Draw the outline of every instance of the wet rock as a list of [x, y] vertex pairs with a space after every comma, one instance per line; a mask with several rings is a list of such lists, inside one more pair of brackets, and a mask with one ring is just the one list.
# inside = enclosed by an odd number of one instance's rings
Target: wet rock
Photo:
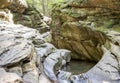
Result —
[[70, 77], [72, 76], [72, 73], [64, 71], [59, 70], [57, 76], [58, 79], [60, 83], [71, 83]]
[[57, 76], [56, 78], [57, 71], [61, 69], [62, 66], [66, 64], [66, 63], [70, 61], [70, 51], [66, 50], [57, 50], [55, 51], [48, 56], [45, 60], [43, 64], [44, 68], [44, 71], [47, 76], [52, 80], [55, 82], [56, 80], [57, 82]]

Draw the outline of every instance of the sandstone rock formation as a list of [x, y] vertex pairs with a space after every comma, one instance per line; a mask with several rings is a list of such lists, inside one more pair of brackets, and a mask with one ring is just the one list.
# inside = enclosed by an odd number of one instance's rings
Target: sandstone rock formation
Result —
[[94, 30], [90, 29], [90, 27], [87, 27], [78, 22], [68, 22], [64, 23], [61, 27], [57, 28], [53, 28], [54, 30], [52, 35], [53, 39], [52, 37], [54, 45], [60, 48], [65, 48], [70, 50], [74, 52], [75, 53], [79, 54], [79, 56], [73, 56], [74, 59], [91, 60], [96, 61], [101, 60], [99, 59], [103, 56], [102, 55], [101, 45], [104, 45], [107, 41], [107, 37], [105, 37], [105, 35], [100, 32], [98, 32]]
[[95, 61], [99, 61], [94, 67], [87, 72], [79, 75], [73, 75], [72, 76], [70, 72], [60, 71], [57, 75], [58, 79], [60, 83], [119, 83], [120, 81], [119, 69], [120, 59], [119, 50], [120, 52], [119, 43], [119, 33], [110, 31], [106, 32], [107, 35], [94, 29], [101, 27], [107, 28], [111, 28], [115, 25], [119, 26], [119, 17], [120, 10], [118, 9], [120, 6], [120, 1], [118, 0], [71, 0], [60, 4], [54, 4], [52, 12], [52, 21], [53, 19], [52, 26], [52, 43], [59, 48], [65, 48], [71, 50], [74, 54], [72, 55], [72, 59], [78, 59]]
[[[73, 57], [73, 58], [77, 59], [88, 60], [96, 61], [100, 60], [102, 53], [101, 48], [100, 50], [101, 45], [104, 45], [108, 43], [107, 41], [108, 41], [106, 37], [101, 32], [93, 30], [90, 29], [96, 29], [94, 28], [102, 27], [107, 28], [112, 27], [117, 24], [119, 25], [119, 16], [120, 10], [117, 8], [120, 7], [119, 3], [120, 3], [118, 0], [106, 0], [108, 1], [102, 0], [79, 0], [73, 1], [75, 0], [70, 0], [72, 1], [65, 2], [61, 4], [56, 5], [56, 3], [53, 7], [52, 14], [53, 23], [52, 21], [52, 34], [53, 44], [59, 48], [65, 48], [70, 50], [75, 53]], [[77, 56], [78, 55], [80, 56]]]
[[33, 5], [29, 4], [28, 3], [28, 7], [22, 14], [16, 13], [14, 13], [14, 19], [15, 23], [24, 25], [25, 26], [31, 27], [36, 29], [41, 33], [42, 33], [46, 32], [50, 30], [50, 28], [47, 23], [49, 23], [49, 20], [52, 20], [50, 18], [46, 20], [44, 17], [46, 16], [42, 15], [42, 13], [36, 9]]
[[24, 0], [0, 0], [1, 4], [0, 2], [0, 8], [6, 8], [6, 7], [11, 9], [11, 10], [16, 12], [23, 13], [26, 8], [28, 7], [26, 1]]
[[[114, 32], [107, 32], [107, 35], [101, 32], [96, 31], [92, 29], [88, 22], [85, 23], [81, 21], [77, 22], [67, 22], [62, 25], [62, 28], [60, 24], [61, 20], [55, 22], [59, 25], [54, 29], [59, 28], [56, 30], [58, 30], [56, 34], [55, 35], [55, 40], [57, 36], [59, 39], [63, 41], [58, 41], [58, 39], [57, 40], [58, 44], [55, 44], [63, 48], [65, 48], [62, 42], [64, 42], [65, 43], [67, 48], [69, 48], [69, 45], [73, 43], [75, 47], [76, 48], [72, 48], [72, 51], [80, 53], [82, 53], [82, 57], [83, 58], [79, 57], [81, 59], [97, 61], [100, 60], [94, 67], [87, 72], [77, 75], [73, 75], [72, 72], [68, 72], [63, 70], [63, 66], [65, 66], [68, 61], [69, 63], [71, 58], [71, 54], [69, 50], [62, 49], [58, 49], [53, 45], [49, 43], [46, 42], [46, 34], [41, 35], [38, 30], [30, 28], [27, 27], [20, 24], [15, 24], [12, 22], [8, 20], [9, 19], [10, 19], [13, 20], [9, 17], [9, 14], [4, 11], [0, 12], [0, 16], [4, 15], [3, 19], [0, 17], [0, 83], [120, 83], [120, 76], [119, 72], [120, 68], [120, 53], [119, 55], [120, 48], [120, 44], [119, 39], [120, 33]], [[86, 45], [86, 49], [81, 49], [82, 45]], [[73, 42], [68, 43], [65, 41], [70, 40]], [[76, 45], [81, 45], [81, 47], [80, 47]], [[59, 30], [61, 32], [58, 34]], [[75, 32], [77, 33], [79, 34], [75, 34]], [[65, 36], [65, 38], [63, 37], [61, 36]], [[9, 18], [5, 19], [6, 17]], [[98, 38], [100, 37], [101, 39]], [[74, 44], [77, 43], [79, 44]]]
[[[28, 83], [45, 83], [45, 81], [51, 83], [51, 82], [47, 77], [48, 77], [53, 76], [57, 79], [55, 73], [53, 72], [56, 72], [64, 65], [68, 62], [70, 61], [70, 51], [66, 50], [56, 50], [56, 49], [52, 44], [46, 43], [45, 42], [37, 30], [23, 26], [24, 25], [18, 25], [12, 24], [8, 22], [1, 21], [0, 26], [0, 63], [0, 67], [5, 69], [5, 70], [14, 74], [14, 73], [18, 74], [13, 78], [11, 76], [11, 81], [8, 77], [7, 80], [5, 77], [1, 76], [3, 78], [0, 78], [1, 83], [8, 83], [6, 82], [15, 83], [23, 83], [21, 82]], [[49, 78], [54, 81], [55, 79], [53, 79]], [[4, 75], [7, 76], [7, 74]], [[46, 74], [48, 76], [46, 77]], [[9, 73], [8, 76], [9, 78]], [[11, 73], [10, 75], [12, 75]]]

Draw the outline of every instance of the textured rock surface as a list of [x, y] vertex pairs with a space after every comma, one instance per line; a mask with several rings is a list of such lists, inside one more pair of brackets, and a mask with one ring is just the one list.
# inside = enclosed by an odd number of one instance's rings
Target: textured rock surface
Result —
[[15, 23], [24, 25], [25, 26], [31, 27], [36, 29], [41, 33], [45, 33], [43, 32], [49, 31], [50, 28], [49, 27], [45, 21], [44, 20], [43, 21], [44, 17], [40, 12], [41, 11], [38, 11], [35, 7], [30, 4], [28, 4], [28, 8], [24, 11], [25, 12], [21, 14], [17, 13], [14, 13], [14, 19]]
[[96, 30], [93, 30], [89, 27], [83, 25], [79, 22], [69, 22], [65, 23], [60, 27], [53, 28], [53, 32], [52, 36], [53, 42], [54, 45], [60, 48], [65, 48], [70, 50], [74, 52], [75, 53], [79, 54], [79, 56], [72, 56], [72, 58], [77, 59], [98, 61], [101, 58], [102, 54], [101, 45], [104, 45], [107, 41], [107, 37], [105, 37], [105, 35], [103, 33], [95, 31]]
[[[6, 82], [14, 83], [23, 83], [21, 82], [28, 83], [52, 83], [50, 79], [49, 81], [49, 74], [44, 73], [44, 71], [48, 72], [50, 71], [46, 69], [49, 68], [46, 66], [49, 66], [50, 69], [54, 73], [53, 67], [56, 66], [58, 67], [59, 66], [55, 64], [52, 65], [54, 66], [50, 66], [47, 64], [45, 64], [47, 61], [46, 59], [50, 57], [54, 59], [55, 58], [56, 64], [57, 63], [62, 63], [60, 64], [59, 64], [60, 68], [68, 62], [70, 61], [70, 51], [64, 50], [56, 50], [56, 48], [51, 44], [45, 42], [44, 40], [45, 36], [40, 34], [37, 30], [30, 28], [24, 26], [19, 24], [20, 25], [15, 25], [15, 24], [8, 21], [5, 21], [1, 19], [0, 24], [0, 67], [2, 67], [3, 68], [11, 74], [8, 74], [8, 78], [3, 77], [2, 75], [1, 79], [0, 77], [1, 83], [8, 83]], [[60, 58], [60, 61], [56, 61], [58, 59], [54, 57], [51, 56], [55, 56]], [[16, 77], [11, 77], [11, 79], [9, 79], [9, 75], [13, 75]], [[43, 64], [44, 62], [44, 67], [43, 68]], [[15, 75], [13, 74], [10, 73], [15, 73]], [[48, 63], [52, 63], [51, 61]], [[4, 75], [7, 76], [7, 74]], [[58, 71], [57, 69], [56, 72]], [[54, 61], [52, 62], [54, 63]], [[17, 82], [16, 81], [17, 79]]]
[[52, 21], [52, 34], [53, 44], [59, 48], [65, 48], [70, 50], [79, 55], [80, 56], [74, 55], [74, 57], [72, 58], [79, 59], [77, 58], [84, 60], [92, 60], [97, 61], [101, 58], [102, 52], [100, 48], [101, 46], [107, 43], [107, 41], [104, 35], [100, 32], [94, 31], [96, 30], [92, 30], [89, 28], [95, 29], [96, 27], [102, 29], [99, 27], [106, 28], [111, 28], [117, 25], [119, 25], [119, 17], [120, 10], [117, 8], [120, 7], [119, 0], [80, 0], [75, 0], [77, 1], [72, 0], [70, 1], [59, 4], [55, 4], [53, 7], [52, 14], [53, 23]]
[[8, 22], [13, 23], [13, 16], [10, 11], [11, 10], [6, 9], [2, 9], [1, 11], [0, 9], [0, 21], [4, 21]]
[[24, 11], [28, 6], [26, 2], [26, 0], [11, 0], [12, 2], [9, 8], [13, 11], [16, 12], [23, 13]]
[[[73, 57], [85, 60], [91, 60], [96, 61], [100, 60], [94, 67], [87, 72], [78, 75], [74, 75], [70, 72], [63, 71], [65, 66], [67, 62], [71, 62], [70, 61], [71, 54], [70, 51], [63, 49], [56, 49], [53, 45], [46, 42], [46, 34], [41, 35], [37, 30], [23, 26], [24, 25], [17, 25], [10, 21], [5, 19], [7, 17], [12, 20], [9, 16], [9, 13], [4, 12], [4, 9], [2, 13], [0, 12], [1, 16], [3, 15], [4, 17], [0, 19], [0, 83], [120, 83], [120, 76], [119, 72], [120, 68], [120, 43], [119, 39], [120, 33], [116, 32], [107, 32], [107, 36], [100, 32], [93, 30], [94, 26], [91, 22], [77, 21], [71, 17], [64, 18], [64, 14], [60, 13], [58, 15], [54, 14], [52, 14], [59, 17], [56, 19], [54, 24], [56, 25], [53, 30], [58, 31], [53, 33], [55, 38], [53, 39], [56, 46], [69, 49], [77, 53], [82, 55], [80, 56]], [[93, 5], [94, 6], [101, 4], [101, 2], [107, 3], [107, 1], [102, 0], [101, 1], [95, 0], [100, 3], [98, 4], [94, 4], [93, 0], [89, 0]], [[111, 6], [110, 4], [110, 8], [112, 11], [115, 7]], [[69, 6], [73, 6], [74, 4], [75, 3], [71, 4]], [[81, 16], [85, 16], [84, 12]], [[102, 7], [108, 7], [106, 5]], [[109, 40], [105, 38], [107, 38], [108, 36]], [[80, 1], [84, 1], [82, 0], [77, 0]], [[76, 22], [71, 22], [71, 21], [75, 21]], [[88, 2], [87, 5], [88, 7]], [[75, 16], [76, 18], [76, 13]]]
[[69, 72], [61, 71], [60, 72], [58, 75], [58, 76], [60, 83], [72, 83], [70, 82], [75, 83], [118, 83], [120, 82], [119, 67], [118, 63], [118, 59], [114, 58], [119, 55], [117, 55], [111, 54], [114, 52], [110, 52], [112, 51], [105, 49], [107, 48], [102, 47], [102, 49], [104, 52], [102, 59], [91, 69], [88, 71], [88, 72], [77, 75], [71, 75]]
[[23, 13], [26, 8], [28, 7], [26, 1], [24, 0], [0, 0], [1, 4], [0, 2], [0, 8], [4, 8], [8, 7], [9, 8], [13, 11], [21, 13]]
[[120, 52], [119, 43], [119, 37], [119, 33], [111, 31], [106, 32], [107, 36], [104, 34], [100, 32], [95, 30], [96, 26], [98, 28], [102, 27], [105, 28], [111, 28], [115, 26], [119, 26], [119, 22], [120, 14], [119, 16], [120, 10], [117, 8], [120, 7], [120, 1], [118, 0], [73, 0], [59, 4], [55, 4], [53, 7], [52, 14], [52, 21], [53, 19], [52, 26], [52, 40], [53, 44], [59, 48], [66, 48], [79, 55], [75, 55], [71, 57], [74, 59], [79, 59], [86, 60], [99, 61], [94, 67], [87, 72], [79, 75], [71, 75], [69, 72], [61, 71], [57, 74], [59, 82], [62, 83], [119, 83], [120, 81], [119, 69], [120, 59], [119, 50]]
[[63, 65], [64, 66], [67, 62], [70, 62], [70, 51], [66, 50], [56, 50], [48, 56], [45, 60], [43, 64], [44, 66], [44, 71], [47, 76], [49, 76], [50, 79], [54, 81], [57, 81], [57, 76], [56, 78], [57, 71], [61, 69]]
[[10, 73], [6, 72], [3, 68], [0, 68], [0, 83], [23, 83], [22, 79], [16, 74], [14, 73]]
[[1, 4], [0, 2], [0, 8], [8, 7], [11, 3], [13, 0], [0, 0]]

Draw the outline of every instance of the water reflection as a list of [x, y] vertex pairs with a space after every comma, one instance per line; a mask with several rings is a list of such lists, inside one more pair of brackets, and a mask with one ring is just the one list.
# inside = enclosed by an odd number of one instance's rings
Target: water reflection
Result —
[[86, 72], [93, 67], [96, 63], [97, 62], [91, 62], [83, 61], [71, 60], [71, 61], [65, 68], [64, 66], [64, 70], [69, 71], [67, 72], [72, 72], [74, 74], [78, 74]]

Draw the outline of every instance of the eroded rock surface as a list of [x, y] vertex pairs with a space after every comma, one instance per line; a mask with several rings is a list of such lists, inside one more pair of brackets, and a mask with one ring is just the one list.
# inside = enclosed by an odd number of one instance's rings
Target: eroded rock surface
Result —
[[23, 13], [24, 11], [28, 6], [25, 0], [0, 0], [1, 4], [0, 2], [0, 8], [6, 8], [6, 7], [11, 9], [11, 10], [16, 12]]
[[10, 73], [6, 72], [3, 68], [0, 68], [0, 83], [23, 83], [22, 79], [15, 73]]
[[56, 25], [53, 29], [52, 36], [53, 44], [58, 47], [61, 48], [65, 48], [70, 50], [77, 54], [79, 54], [79, 56], [76, 55], [75, 57], [73, 54], [72, 58], [77, 59], [87, 60], [96, 61], [100, 60], [101, 56], [102, 58], [102, 53], [103, 53], [101, 49], [101, 45], [103, 45], [107, 43], [107, 37], [102, 33], [98, 31], [93, 30], [88, 26], [84, 26], [82, 23], [78, 22], [67, 22], [65, 23], [59, 27], [55, 27], [58, 25], [56, 23]]
[[[77, 22], [72, 18], [70, 17], [66, 20], [62, 15], [62, 13], [58, 13], [60, 14], [60, 18], [55, 19], [55, 26], [53, 30], [54, 31], [55, 30], [58, 32], [53, 32], [53, 36], [54, 44], [59, 47], [62, 48], [66, 48], [71, 50], [76, 53], [80, 54], [80, 56], [73, 57], [85, 60], [99, 61], [94, 67], [87, 72], [77, 75], [73, 75], [72, 72], [67, 72], [63, 70], [63, 66], [67, 65], [65, 64], [69, 62], [70, 62], [71, 56], [71, 52], [68, 50], [62, 49], [58, 49], [53, 45], [49, 43], [46, 42], [46, 34], [41, 35], [37, 30], [23, 26], [24, 25], [17, 25], [10, 21], [5, 19], [8, 14], [8, 19], [9, 19], [13, 20], [9, 17], [9, 13], [4, 12], [3, 10], [2, 13], [0, 11], [1, 17], [3, 14], [4, 18], [0, 18], [0, 83], [53, 83], [120, 83], [120, 76], [119, 72], [120, 68], [120, 57], [119, 53], [120, 49], [120, 44], [119, 39], [120, 33], [116, 32], [107, 32], [107, 35], [101, 32], [99, 32], [93, 29], [94, 28], [93, 24], [88, 22], [78, 21]], [[103, 2], [106, 3], [107, 1], [100, 0], [100, 5], [102, 1]], [[93, 5], [93, 0], [88, 0], [92, 3]], [[59, 15], [53, 14], [57, 17]], [[66, 22], [64, 24], [63, 18]], [[75, 22], [70, 22], [74, 20]], [[109, 7], [107, 6], [105, 5], [105, 7]], [[15, 0], [10, 0], [13, 1]], [[113, 9], [115, 8], [110, 8]], [[85, 15], [84, 13], [83, 16]]]
[[[63, 3], [53, 5], [52, 16], [53, 21], [52, 24], [52, 39], [53, 44], [59, 48], [65, 48], [70, 50], [76, 54], [77, 54], [72, 57], [76, 59], [88, 60], [92, 60], [96, 61], [100, 60], [102, 53], [100, 46], [103, 45], [107, 43], [107, 38], [100, 32], [94, 31], [96, 30], [91, 30], [90, 28], [94, 29], [99, 28], [99, 29], [104, 28], [111, 28], [117, 26], [119, 26], [119, 16], [120, 10], [117, 8], [120, 7], [119, 0], [80, 0], [73, 1], [75, 0], [71, 0]], [[76, 55], [80, 55], [78, 56]]]
[[74, 59], [78, 59], [95, 61], [99, 61], [94, 67], [87, 72], [79, 75], [68, 75], [69, 72], [61, 71], [60, 71], [58, 75], [59, 81], [61, 83], [109, 83], [118, 83], [120, 82], [119, 67], [120, 62], [119, 59], [120, 59], [119, 54], [120, 49], [119, 46], [119, 33], [111, 31], [106, 32], [105, 34], [94, 29], [102, 27], [105, 28], [112, 28], [116, 26], [119, 26], [119, 17], [120, 10], [117, 8], [120, 7], [120, 1], [118, 0], [75, 0], [72, 0], [58, 4], [53, 5], [52, 16], [52, 21], [53, 19], [52, 26], [52, 43], [59, 48], [65, 48], [70, 50], [75, 53], [72, 57]]
[[42, 33], [46, 32], [50, 30], [50, 28], [47, 23], [50, 23], [51, 18], [48, 19], [48, 17], [45, 18], [45, 17], [41, 12], [37, 10], [38, 9], [34, 7], [33, 4], [28, 3], [28, 7], [22, 14], [16, 13], [14, 13], [14, 19], [15, 23], [25, 25], [23, 26], [31, 27], [36, 29], [41, 33]]

